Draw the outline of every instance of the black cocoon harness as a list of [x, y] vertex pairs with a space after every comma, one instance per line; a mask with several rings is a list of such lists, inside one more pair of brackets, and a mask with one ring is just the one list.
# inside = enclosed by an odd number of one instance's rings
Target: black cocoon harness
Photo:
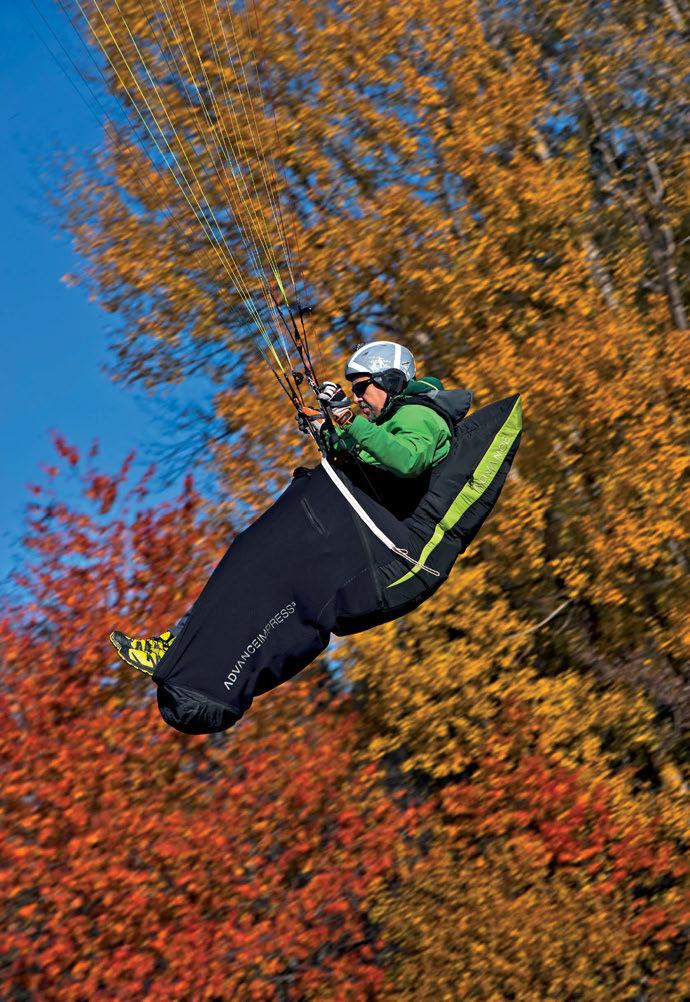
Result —
[[330, 635], [350, 635], [399, 617], [424, 602], [447, 577], [457, 557], [469, 545], [498, 498], [521, 438], [521, 409], [518, 395], [496, 402], [465, 418], [471, 397], [466, 391], [438, 391], [404, 398], [403, 403], [422, 403], [444, 414], [453, 432], [450, 453], [440, 464], [408, 482], [369, 469], [361, 476], [355, 463], [336, 470], [327, 463], [312, 469], [299, 468], [285, 491], [261, 517], [233, 540], [196, 602], [184, 628], [154, 672], [160, 712], [168, 724], [186, 733], [208, 733], [228, 729], [244, 714], [255, 698], [297, 674], [327, 648]]

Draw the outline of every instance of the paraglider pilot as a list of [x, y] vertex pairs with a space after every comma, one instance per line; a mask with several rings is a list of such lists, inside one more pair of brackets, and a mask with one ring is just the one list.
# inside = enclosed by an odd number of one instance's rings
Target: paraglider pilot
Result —
[[[522, 428], [520, 398], [516, 395], [484, 407], [467, 417], [472, 395], [466, 390], [444, 390], [439, 379], [417, 378], [414, 359], [407, 347], [380, 340], [357, 348], [344, 373], [352, 386], [349, 396], [336, 382], [320, 386], [322, 410], [300, 414], [300, 427], [318, 437], [325, 456], [316, 468], [297, 468], [289, 487], [261, 517], [234, 539], [190, 611], [171, 629], [151, 638], [134, 638], [116, 630], [109, 636], [122, 660], [151, 676], [157, 685], [159, 711], [167, 723], [185, 733], [209, 733], [229, 729], [249, 708], [253, 699], [294, 676], [325, 650], [331, 637], [356, 633], [402, 616], [429, 598], [448, 576], [457, 557], [469, 545], [498, 498], [519, 443]], [[362, 412], [354, 416], [350, 397]]]

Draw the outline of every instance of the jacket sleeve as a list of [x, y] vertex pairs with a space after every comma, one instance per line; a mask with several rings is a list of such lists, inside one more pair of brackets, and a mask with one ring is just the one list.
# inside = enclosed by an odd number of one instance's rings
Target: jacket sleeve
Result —
[[384, 468], [394, 475], [404, 478], [412, 478], [418, 476], [446, 454], [450, 439], [450, 431], [446, 422], [441, 416], [427, 407], [412, 404], [400, 408], [391, 420], [382, 425], [373, 424], [359, 414], [344, 430], [337, 429], [339, 444], [361, 461]]

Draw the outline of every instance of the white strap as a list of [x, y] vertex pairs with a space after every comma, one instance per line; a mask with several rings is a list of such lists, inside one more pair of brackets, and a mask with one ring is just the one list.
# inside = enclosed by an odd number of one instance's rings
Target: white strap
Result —
[[332, 481], [359, 517], [374, 534], [381, 541], [394, 553], [413, 565], [416, 569], [423, 570], [436, 577], [440, 577], [440, 572], [423, 564], [418, 563], [415, 558], [411, 557], [408, 551], [395, 545], [390, 539], [374, 522], [340, 478], [327, 459], [322, 457], [321, 464]]

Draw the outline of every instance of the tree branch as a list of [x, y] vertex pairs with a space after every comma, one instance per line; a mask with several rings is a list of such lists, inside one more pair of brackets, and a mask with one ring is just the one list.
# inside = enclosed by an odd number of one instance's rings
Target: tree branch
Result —
[[539, 622], [523, 630], [508, 634], [508, 638], [527, 635], [537, 631], [550, 622], [575, 601], [573, 598], [568, 598], [547, 616]]

